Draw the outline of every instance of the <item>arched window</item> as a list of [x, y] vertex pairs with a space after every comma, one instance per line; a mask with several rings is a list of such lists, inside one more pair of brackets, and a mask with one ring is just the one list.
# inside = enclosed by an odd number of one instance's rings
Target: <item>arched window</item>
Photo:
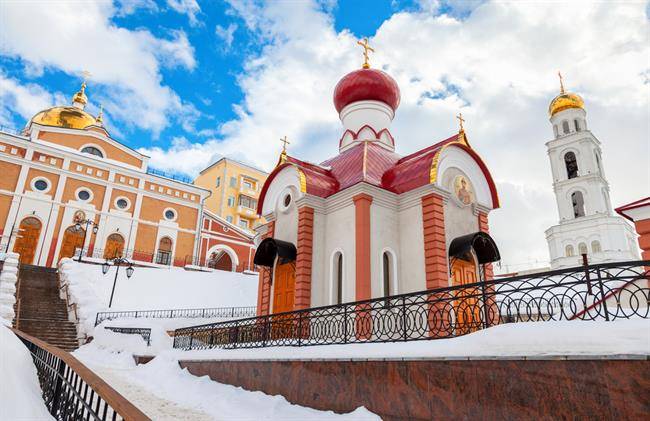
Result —
[[577, 119], [574, 120], [575, 131], [578, 132], [581, 130], [579, 122], [579, 120]]
[[333, 265], [333, 284], [334, 292], [333, 296], [334, 300], [334, 304], [341, 304], [343, 301], [343, 257], [341, 252], [337, 252], [334, 256]]
[[597, 253], [601, 252], [601, 246], [599, 241], [597, 240], [595, 240], [591, 242], [591, 245], [592, 253]]
[[601, 164], [599, 155], [597, 151], [594, 151], [595, 158], [597, 169], [600, 174], [602, 174]]
[[156, 253], [156, 263], [164, 265], [171, 265], [172, 240], [168, 237], [164, 237], [160, 239], [157, 255]]
[[97, 156], [103, 158], [104, 156], [101, 150], [95, 147], [91, 146], [87, 146], [81, 149], [82, 154], [83, 153], [85, 153]]
[[572, 245], [567, 245], [565, 248], [565, 255], [566, 257], [570, 257], [574, 256], [574, 249]]
[[578, 177], [578, 166], [576, 157], [574, 152], [569, 151], [564, 156], [565, 166], [567, 171], [567, 175], [568, 179], [570, 179]]
[[563, 121], [562, 123], [563, 133], [565, 134], [569, 134], [570, 132], [570, 127], [568, 121]]
[[586, 254], [588, 253], [587, 246], [584, 242], [580, 242], [578, 246], [578, 251], [580, 255]]
[[571, 194], [574, 216], [575, 218], [585, 216], [584, 201], [583, 195], [581, 191], [576, 191]]

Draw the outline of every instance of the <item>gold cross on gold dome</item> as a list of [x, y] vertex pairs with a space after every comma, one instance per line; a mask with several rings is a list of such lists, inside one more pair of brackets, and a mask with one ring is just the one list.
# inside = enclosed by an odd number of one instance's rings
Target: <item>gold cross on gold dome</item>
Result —
[[283, 143], [283, 148], [282, 153], [286, 154], [286, 148], [287, 144], [291, 144], [290, 143], [287, 139], [287, 138], [286, 134], [284, 137], [279, 140]]
[[464, 130], [463, 124], [465, 121], [466, 120], [462, 117], [462, 113], [459, 113], [459, 115], [455, 117], [459, 120], [460, 125], [460, 129], [459, 132], [463, 132]]
[[364, 62], [362, 66], [365, 70], [366, 69], [370, 68], [369, 62], [369, 58], [368, 51], [375, 52], [373, 48], [369, 46], [368, 40], [367, 36], [361, 40], [357, 41], [357, 44], [361, 46], [364, 50], [363, 54], [364, 56]]
[[560, 93], [563, 94], [565, 93], [565, 91], [563, 83], [563, 78], [560, 71], [558, 71], [558, 74], [560, 82], [560, 86], [561, 88]]

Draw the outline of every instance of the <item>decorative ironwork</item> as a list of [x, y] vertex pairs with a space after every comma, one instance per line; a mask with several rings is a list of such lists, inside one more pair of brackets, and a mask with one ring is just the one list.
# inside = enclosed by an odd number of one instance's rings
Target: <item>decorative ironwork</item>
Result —
[[15, 334], [21, 339], [31, 353], [36, 369], [43, 395], [44, 402], [49, 412], [55, 419], [63, 421], [90, 420], [150, 420], [147, 416], [125, 399], [85, 366], [68, 353], [30, 336], [20, 331], [14, 330]]
[[556, 320], [610, 320], [634, 318], [649, 318], [649, 274], [650, 260], [586, 266], [462, 285], [335, 305], [176, 329], [174, 337], [174, 348], [189, 350], [220, 347], [231, 348], [245, 347], [291, 346], [425, 340], [459, 336], [502, 323]]
[[146, 342], [147, 346], [151, 345], [150, 344], [151, 328], [144, 328], [122, 327], [112, 327], [106, 326], [103, 328], [112, 331], [116, 333], [127, 334], [137, 334], [141, 336]]
[[242, 318], [255, 316], [257, 307], [253, 306], [243, 307], [196, 308], [192, 309], [145, 310], [109, 312], [99, 312], [96, 316], [95, 326], [106, 320], [112, 320], [120, 318]]

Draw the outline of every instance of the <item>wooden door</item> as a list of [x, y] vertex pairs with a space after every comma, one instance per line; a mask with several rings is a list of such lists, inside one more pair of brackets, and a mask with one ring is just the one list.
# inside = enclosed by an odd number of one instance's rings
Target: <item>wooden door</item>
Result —
[[124, 248], [124, 238], [119, 234], [114, 233], [109, 235], [107, 239], [104, 251], [104, 259], [112, 259], [116, 257], [122, 257], [123, 252]]
[[273, 294], [273, 313], [278, 313], [292, 311], [294, 310], [295, 282], [295, 264], [293, 263], [278, 264], [275, 271]]
[[[479, 329], [481, 325], [479, 295], [481, 292], [480, 287], [471, 288], [458, 290], [456, 294], [457, 299], [454, 303], [454, 310], [456, 318], [456, 335], [470, 333]], [[470, 284], [477, 282], [476, 265], [472, 262], [460, 259], [456, 259], [452, 266], [452, 277], [454, 286]]]
[[35, 253], [40, 235], [42, 224], [37, 218], [32, 217], [28, 217], [21, 221], [14, 246], [12, 250], [20, 255], [19, 260], [21, 264], [33, 264]]
[[83, 246], [85, 230], [82, 228], [77, 229], [74, 225], [67, 228], [64, 233], [61, 245], [61, 248], [59, 256], [59, 260], [63, 258], [70, 257], [74, 256], [76, 248], [82, 248]]

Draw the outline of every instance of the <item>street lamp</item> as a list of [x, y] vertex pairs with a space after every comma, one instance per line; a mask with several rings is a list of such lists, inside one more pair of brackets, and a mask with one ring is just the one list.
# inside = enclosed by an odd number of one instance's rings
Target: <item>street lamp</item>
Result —
[[98, 230], [98, 223], [95, 223], [93, 220], [87, 219], [79, 221], [75, 224], [75, 228], [77, 231], [81, 228], [82, 224], [85, 224], [84, 236], [83, 237], [82, 246], [79, 254], [78, 261], [79, 262], [81, 262], [81, 260], [83, 252], [83, 248], [85, 243], [88, 227], [89, 225], [93, 225], [93, 226], [92, 230], [93, 234], [97, 234]]
[[116, 269], [114, 281], [110, 298], [109, 304], [109, 308], [111, 307], [115, 289], [119, 271], [120, 266], [124, 265], [128, 265], [126, 271], [127, 278], [131, 277], [134, 271], [133, 264], [127, 258], [118, 257], [111, 259], [106, 259], [105, 263], [102, 264], [102, 271], [105, 276], [110, 268], [109, 262], [112, 262]]

